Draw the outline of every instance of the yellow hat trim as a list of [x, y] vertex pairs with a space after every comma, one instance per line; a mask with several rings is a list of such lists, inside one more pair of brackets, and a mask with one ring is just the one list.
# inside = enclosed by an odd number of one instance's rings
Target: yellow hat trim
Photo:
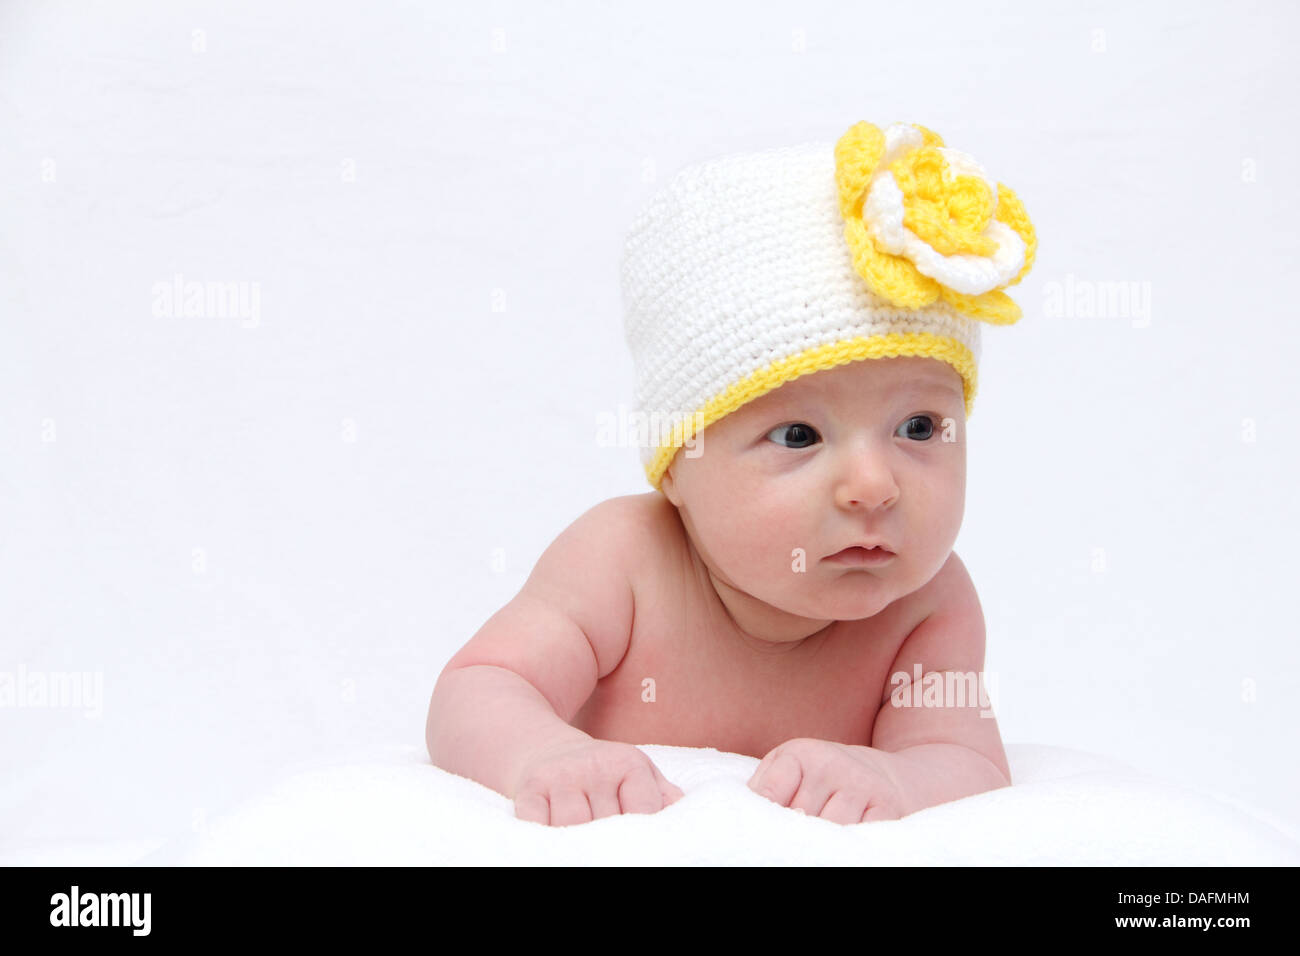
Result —
[[675, 425], [669, 442], [659, 447], [646, 470], [647, 479], [656, 489], [679, 448], [702, 429], [747, 403], [803, 375], [864, 359], [906, 356], [930, 357], [949, 363], [962, 377], [966, 417], [971, 418], [977, 386], [977, 366], [970, 348], [954, 339], [929, 333], [892, 333], [887, 335], [865, 336], [815, 347], [769, 364], [718, 394], [683, 422]]

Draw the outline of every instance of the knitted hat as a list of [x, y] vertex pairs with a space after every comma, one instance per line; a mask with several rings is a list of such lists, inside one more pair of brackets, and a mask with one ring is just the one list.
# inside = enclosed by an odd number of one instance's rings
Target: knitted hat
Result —
[[709, 424], [800, 375], [867, 358], [925, 355], [951, 364], [962, 377], [967, 417], [973, 413], [982, 323], [1011, 324], [1021, 318], [1020, 307], [1001, 290], [1020, 281], [1034, 264], [1035, 231], [1019, 198], [967, 154], [945, 147], [940, 136], [919, 125], [896, 123], [884, 129], [859, 121], [834, 144], [818, 143], [728, 155], [683, 170], [648, 202], [628, 231], [621, 269], [625, 332], [636, 372], [635, 409], [651, 440], [640, 442], [645, 476], [655, 489], [678, 449]]

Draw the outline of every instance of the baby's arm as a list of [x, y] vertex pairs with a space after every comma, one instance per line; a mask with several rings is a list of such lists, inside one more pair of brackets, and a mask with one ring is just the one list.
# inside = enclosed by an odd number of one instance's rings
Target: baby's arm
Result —
[[645, 755], [632, 745], [597, 740], [568, 724], [594, 690], [598, 680], [618, 666], [629, 644], [634, 611], [630, 567], [645, 541], [634, 504], [619, 497], [593, 507], [573, 523], [545, 551], [517, 596], [490, 618], [477, 633], [447, 664], [435, 686], [428, 714], [426, 740], [432, 763], [444, 769], [476, 780], [515, 800], [518, 816], [551, 824], [577, 822], [613, 813], [656, 810], [682, 794], [664, 779]]
[[[905, 797], [904, 814], [1011, 784], [1010, 771], [995, 718], [978, 685], [972, 695], [969, 674], [982, 681], [985, 651], [985, 625], [976, 590], [962, 562], [954, 552], [936, 580], [939, 605], [904, 641], [891, 668], [890, 677], [902, 673], [912, 682], [919, 666], [923, 681], [920, 688], [889, 683], [874, 725], [871, 749], [885, 751]], [[936, 688], [942, 706], [926, 706], [925, 677], [935, 673]], [[966, 705], [962, 706], [947, 693], [960, 678]]]
[[563, 721], [545, 695], [517, 672], [501, 665], [480, 664], [458, 665], [454, 657], [437, 681], [430, 704], [426, 728], [426, 741], [432, 762], [443, 769], [477, 781], [511, 798], [525, 759], [549, 745], [590, 740], [594, 739]]

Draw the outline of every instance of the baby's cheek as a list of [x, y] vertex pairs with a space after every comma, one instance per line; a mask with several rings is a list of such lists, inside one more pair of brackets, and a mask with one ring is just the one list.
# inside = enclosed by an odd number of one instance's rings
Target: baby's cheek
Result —
[[813, 570], [824, 550], [810, 532], [802, 530], [794, 515], [775, 520], [767, 536], [765, 547], [770, 555], [771, 566], [776, 576], [789, 585], [799, 573]]

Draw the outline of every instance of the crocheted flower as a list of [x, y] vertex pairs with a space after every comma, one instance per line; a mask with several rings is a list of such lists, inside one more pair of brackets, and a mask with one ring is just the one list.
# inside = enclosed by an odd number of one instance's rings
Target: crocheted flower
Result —
[[870, 123], [858, 122], [836, 143], [835, 152], [839, 204], [855, 268], [875, 294], [900, 307], [914, 309], [941, 299], [968, 316], [996, 324], [1012, 324], [1021, 318], [1020, 307], [1001, 290], [1020, 281], [1033, 265], [1037, 238], [1022, 202], [1006, 185], [992, 182], [984, 169], [968, 154], [945, 147], [941, 137], [920, 125], [896, 123], [882, 131]]

